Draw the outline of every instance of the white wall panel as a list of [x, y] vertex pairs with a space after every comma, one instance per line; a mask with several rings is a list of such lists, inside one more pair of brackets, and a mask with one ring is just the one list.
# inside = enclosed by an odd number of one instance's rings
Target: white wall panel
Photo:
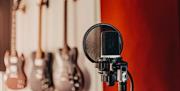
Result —
[[[88, 90], [84, 90], [87, 91], [100, 91], [102, 90], [101, 85], [100, 78], [99, 78], [95, 68], [95, 65], [88, 61], [85, 56], [82, 47], [82, 42], [84, 34], [90, 26], [100, 21], [99, 16], [100, 18], [100, 14], [99, 1], [101, 0], [79, 0], [75, 3], [73, 3], [73, 0], [69, 0], [69, 4], [68, 11], [69, 9], [68, 24], [68, 42], [71, 47], [77, 46], [79, 49], [79, 55], [80, 53], [78, 60], [79, 64], [84, 64], [81, 67], [85, 76], [86, 85], [85, 83], [85, 85]], [[31, 54], [37, 47], [37, 43], [38, 21], [38, 9], [37, 0], [27, 0], [25, 1], [27, 8], [27, 9], [24, 15], [22, 12], [18, 12], [17, 31], [18, 29], [17, 35], [18, 35], [17, 39], [17, 43], [18, 51], [24, 53], [26, 58], [26, 73], [29, 77], [30, 71], [32, 65]], [[50, 5], [48, 9], [44, 8], [43, 19], [43, 47], [44, 51], [49, 51], [54, 52], [59, 49], [62, 45], [63, 41], [63, 33], [64, 25], [63, 27], [64, 19], [63, 13], [64, 7], [64, 0], [50, 0]], [[31, 91], [29, 87], [29, 85], [26, 89], [20, 90], [18, 91]], [[7, 91], [11, 91], [13, 90], [9, 90]]]

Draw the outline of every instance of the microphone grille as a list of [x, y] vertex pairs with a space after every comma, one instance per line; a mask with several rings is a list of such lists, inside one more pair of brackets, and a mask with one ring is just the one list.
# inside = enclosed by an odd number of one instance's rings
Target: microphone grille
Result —
[[104, 31], [103, 33], [102, 31], [101, 38], [101, 56], [111, 56], [109, 55], [113, 56], [117, 56], [118, 55], [119, 57], [122, 46], [122, 43], [121, 42], [119, 33], [116, 31]]

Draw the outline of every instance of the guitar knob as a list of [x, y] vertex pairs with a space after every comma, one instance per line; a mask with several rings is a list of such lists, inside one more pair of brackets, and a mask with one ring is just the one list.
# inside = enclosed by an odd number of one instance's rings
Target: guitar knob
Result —
[[74, 87], [72, 87], [72, 91], [76, 91], [76, 88]]
[[42, 84], [42, 89], [44, 89], [48, 88], [48, 84], [44, 84], [43, 86]]
[[74, 84], [74, 81], [72, 80], [69, 81], [71, 82], [69, 83]]
[[78, 80], [80, 78], [78, 76], [74, 76], [74, 80]]
[[18, 80], [19, 85], [20, 84], [23, 84], [24, 83], [23, 80]]
[[17, 88], [22, 88], [25, 87], [21, 84], [17, 84]]
[[77, 89], [78, 87], [79, 89], [80, 85], [79, 83], [75, 83], [74, 85]]

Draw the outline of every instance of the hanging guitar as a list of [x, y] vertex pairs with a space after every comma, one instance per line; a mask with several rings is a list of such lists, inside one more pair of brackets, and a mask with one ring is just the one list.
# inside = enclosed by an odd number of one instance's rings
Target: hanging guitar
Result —
[[35, 53], [33, 53], [33, 66], [30, 78], [30, 84], [32, 91], [51, 91], [53, 90], [52, 86], [53, 86], [52, 78], [51, 73], [52, 75], [52, 68], [51, 70], [52, 62], [52, 54], [50, 53], [44, 53], [42, 49], [42, 14], [43, 6], [47, 6], [48, 8], [48, 2], [49, 4], [48, 0], [40, 0], [39, 9], [39, 21], [38, 38], [38, 47]]
[[64, 29], [64, 48], [63, 48], [59, 50], [58, 51], [55, 56], [55, 60], [53, 70], [53, 78], [55, 89], [55, 91], [82, 91], [82, 90], [84, 86], [84, 79], [83, 74], [80, 69], [77, 63], [78, 53], [78, 51], [76, 47], [74, 48], [70, 48], [67, 43], [67, 0], [65, 0], [64, 11]]
[[6, 51], [4, 59], [4, 62], [6, 67], [5, 78], [5, 82], [6, 86], [10, 89], [21, 89], [26, 87], [27, 83], [27, 78], [24, 71], [24, 65], [25, 59], [22, 53], [21, 57], [20, 55], [19, 57], [18, 54], [16, 50], [16, 11], [20, 9], [24, 9], [24, 7], [19, 6], [22, 5], [21, 2], [21, 0], [16, 0], [13, 2], [12, 13], [12, 24], [11, 28], [12, 26], [11, 33], [11, 49], [10, 51]]

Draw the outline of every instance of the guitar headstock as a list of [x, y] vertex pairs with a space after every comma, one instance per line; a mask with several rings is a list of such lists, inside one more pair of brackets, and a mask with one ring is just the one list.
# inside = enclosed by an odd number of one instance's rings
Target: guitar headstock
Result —
[[20, 10], [24, 12], [25, 12], [26, 8], [24, 1], [23, 3], [22, 0], [13, 0], [13, 5], [12, 9], [15, 11]]
[[18, 10], [21, 0], [13, 0], [13, 10], [16, 10], [14, 11]]
[[38, 0], [38, 3], [40, 7], [44, 5], [47, 7], [49, 7], [49, 0]]

